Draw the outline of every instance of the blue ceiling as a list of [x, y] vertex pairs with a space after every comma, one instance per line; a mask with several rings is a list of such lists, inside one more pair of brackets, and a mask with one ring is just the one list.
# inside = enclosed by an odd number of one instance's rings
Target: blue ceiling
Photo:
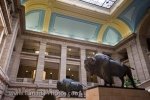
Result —
[[139, 23], [143, 17], [146, 13], [148, 9], [149, 7], [150, 9], [150, 0], [133, 0], [133, 2], [120, 14], [118, 18], [125, 22], [130, 28], [132, 31], [132, 32], [136, 32], [137, 26], [138, 28]]

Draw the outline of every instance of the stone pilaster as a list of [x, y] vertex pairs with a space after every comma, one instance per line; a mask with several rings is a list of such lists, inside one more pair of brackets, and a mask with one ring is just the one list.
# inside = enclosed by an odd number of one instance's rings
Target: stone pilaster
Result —
[[80, 78], [80, 82], [85, 85], [87, 85], [87, 75], [86, 71], [84, 67], [84, 61], [86, 57], [86, 50], [82, 48], [81, 49], [80, 53], [81, 51], [80, 56], [80, 61], [81, 59], [80, 64], [79, 72], [80, 76], [79, 74]]
[[132, 70], [132, 73], [135, 78], [140, 80], [141, 82], [145, 80], [146, 78], [144, 72], [144, 71], [140, 57], [138, 50], [137, 45], [136, 43], [133, 43], [127, 47], [127, 52], [129, 60], [130, 66], [136, 70]]
[[39, 54], [38, 59], [36, 72], [35, 83], [41, 82], [43, 77], [44, 66], [45, 60], [45, 54], [46, 46], [46, 42], [45, 41], [41, 41], [40, 44]]
[[59, 80], [64, 80], [62, 79], [66, 78], [66, 68], [67, 64], [66, 66], [67, 54], [67, 46], [65, 45], [61, 45], [61, 59], [59, 73]]
[[[144, 73], [146, 78], [147, 79], [145, 80], [150, 79], [150, 60], [147, 53], [147, 48], [148, 50], [147, 44], [144, 38], [140, 38], [142, 39], [138, 38], [136, 39], [137, 43], [136, 41], [137, 45], [137, 46], [139, 54], [141, 61], [141, 63], [143, 67]], [[139, 41], [139, 39], [140, 39], [140, 40]]]
[[[19, 68], [20, 62], [20, 58], [23, 45], [24, 40], [22, 39], [18, 39], [16, 42], [16, 49], [15, 47], [16, 51], [13, 52], [13, 57], [11, 58], [12, 62], [12, 66], [11, 65], [8, 67], [11, 67], [10, 70], [10, 80], [12, 81], [16, 81], [17, 76]], [[8, 71], [9, 71], [9, 70], [8, 69]]]

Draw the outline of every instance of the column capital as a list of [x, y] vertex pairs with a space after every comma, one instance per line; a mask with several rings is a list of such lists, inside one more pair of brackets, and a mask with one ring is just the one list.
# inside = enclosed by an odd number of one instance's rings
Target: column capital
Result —
[[80, 50], [85, 51], [86, 51], [86, 48], [80, 47]]
[[65, 43], [61, 44], [61, 47], [67, 47], [67, 45], [68, 44]]
[[47, 44], [47, 41], [43, 39], [40, 41], [40, 44]]

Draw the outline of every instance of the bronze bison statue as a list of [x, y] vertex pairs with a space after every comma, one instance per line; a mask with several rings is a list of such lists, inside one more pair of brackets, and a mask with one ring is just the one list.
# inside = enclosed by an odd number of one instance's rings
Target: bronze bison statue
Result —
[[95, 75], [103, 79], [104, 81], [104, 86], [107, 86], [109, 84], [111, 87], [114, 82], [113, 81], [113, 76], [119, 77], [122, 82], [122, 87], [124, 87], [124, 76], [126, 76], [127, 75], [131, 81], [133, 87], [136, 88], [136, 85], [135, 85], [131, 71], [131, 67], [125, 66], [127, 65], [122, 65], [116, 61], [115, 61], [108, 56], [100, 53], [96, 54], [94, 57], [90, 57], [86, 58], [84, 62], [86, 71], [90, 73], [91, 75]]
[[72, 97], [76, 95], [76, 94], [71, 93], [74, 92], [72, 91], [78, 92], [77, 95], [78, 98], [79, 94], [79, 92], [81, 92], [83, 97], [84, 97], [83, 85], [79, 83], [74, 81], [75, 80], [69, 79], [63, 79], [62, 81], [58, 81], [57, 84], [57, 88], [59, 91], [63, 91], [66, 92], [66, 96], [71, 96]]

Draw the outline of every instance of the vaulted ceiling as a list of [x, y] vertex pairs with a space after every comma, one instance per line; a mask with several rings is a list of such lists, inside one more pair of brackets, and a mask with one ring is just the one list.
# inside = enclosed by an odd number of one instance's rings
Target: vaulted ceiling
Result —
[[130, 34], [135, 33], [141, 20], [147, 11], [150, 6], [150, 0], [21, 0], [21, 4], [25, 6], [26, 18], [26, 29], [29, 30], [41, 32], [49, 34], [57, 35], [74, 39], [79, 39], [81, 40], [94, 42], [104, 44], [111, 45], [115, 45], [120, 41], [129, 36]]

